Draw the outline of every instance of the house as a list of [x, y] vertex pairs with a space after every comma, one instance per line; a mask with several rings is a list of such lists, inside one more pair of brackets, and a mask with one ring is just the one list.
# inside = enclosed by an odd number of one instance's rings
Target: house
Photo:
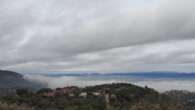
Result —
[[74, 97], [75, 95], [73, 93], [69, 93], [68, 96], [70, 97]]
[[82, 94], [81, 92], [79, 96], [82, 97], [87, 97], [87, 93], [86, 92], [82, 92]]
[[99, 92], [93, 92], [92, 94], [95, 96], [100, 96], [102, 94]]

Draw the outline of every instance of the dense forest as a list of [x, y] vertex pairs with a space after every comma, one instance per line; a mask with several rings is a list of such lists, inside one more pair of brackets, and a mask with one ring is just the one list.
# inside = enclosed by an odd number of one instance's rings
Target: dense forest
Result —
[[37, 91], [32, 91], [29, 89], [18, 89], [14, 91], [12, 95], [7, 95], [1, 96], [0, 110], [195, 110], [195, 93], [184, 91], [171, 91], [163, 93], [159, 93], [156, 91], [147, 87], [142, 88], [131, 84], [118, 83], [116, 84], [107, 84], [88, 87], [82, 88], [72, 86], [68, 87], [52, 89], [46, 88], [41, 89]]

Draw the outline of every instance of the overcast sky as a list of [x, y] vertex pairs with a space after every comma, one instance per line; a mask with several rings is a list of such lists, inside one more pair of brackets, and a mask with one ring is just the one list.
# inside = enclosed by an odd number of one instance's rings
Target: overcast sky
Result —
[[68, 72], [73, 71], [106, 72], [123, 72], [146, 71], [195, 71], [195, 11], [195, 0], [0, 0], [0, 68], [5, 69], [28, 73]]

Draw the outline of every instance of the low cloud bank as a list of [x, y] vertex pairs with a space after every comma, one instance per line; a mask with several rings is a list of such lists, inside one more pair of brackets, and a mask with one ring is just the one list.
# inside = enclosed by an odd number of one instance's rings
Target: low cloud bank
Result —
[[183, 90], [194, 91], [195, 93], [195, 81], [191, 80], [182, 80], [172, 79], [174, 80], [167, 79], [163, 79], [147, 80], [149, 79], [137, 80], [133, 79], [125, 80], [123, 78], [119, 79], [115, 79], [113, 78], [109, 79], [103, 78], [104, 79], [99, 78], [94, 80], [95, 79], [90, 79], [90, 76], [87, 80], [82, 77], [68, 76], [55, 77], [39, 75], [25, 75], [24, 78], [30, 81], [31, 81], [45, 85], [45, 87], [53, 88], [69, 86], [77, 86], [81, 87], [97, 85], [109, 83], [117, 83], [122, 82], [131, 83], [142, 87], [147, 86], [151, 88], [153, 88], [158, 91], [161, 92], [172, 90]]
[[162, 80], [158, 81], [160, 80], [148, 81], [142, 81], [134, 83], [135, 84], [140, 86], [144, 86], [146, 85], [151, 88], [153, 88], [158, 91], [161, 92], [172, 90], [185, 90], [195, 92], [195, 81], [191, 80], [189, 81], [185, 80], [181, 81], [183, 80], [174, 80], [172, 81], [168, 80], [164, 79], [166, 80]]
[[123, 81], [111, 80], [94, 80], [96, 81], [88, 80], [83, 80], [78, 77], [67, 76], [57, 77], [46, 76], [40, 75], [25, 75], [24, 78], [28, 80], [33, 82], [37, 82], [41, 84], [47, 86], [45, 87], [54, 88], [68, 86], [77, 86], [82, 87], [96, 85], [108, 83], [121, 82]]

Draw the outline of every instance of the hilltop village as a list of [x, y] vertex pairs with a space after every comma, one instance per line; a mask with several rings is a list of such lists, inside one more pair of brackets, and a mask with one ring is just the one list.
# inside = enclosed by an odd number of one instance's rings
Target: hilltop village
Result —
[[[81, 88], [73, 86], [66, 87], [53, 89], [45, 88], [41, 89], [37, 91], [32, 91], [28, 89], [23, 89], [25, 88], [15, 90], [15, 93], [0, 97], [0, 109], [5, 110], [16, 110], [194, 110], [195, 106], [195, 93], [184, 91], [171, 91], [164, 93], [159, 93], [156, 91], [147, 87], [139, 87], [131, 84], [121, 83], [114, 84], [106, 84], [88, 87]], [[24, 107], [26, 109], [20, 109]]]

